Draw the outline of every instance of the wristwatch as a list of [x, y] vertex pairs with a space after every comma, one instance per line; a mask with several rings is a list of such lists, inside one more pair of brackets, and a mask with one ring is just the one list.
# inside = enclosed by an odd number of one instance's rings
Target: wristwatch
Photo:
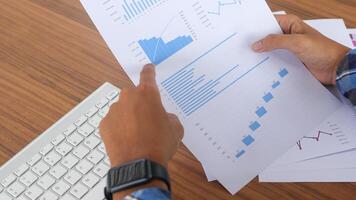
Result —
[[165, 167], [153, 161], [146, 159], [139, 159], [141, 160], [136, 160], [111, 169], [109, 170], [107, 178], [107, 186], [104, 190], [106, 199], [109, 200], [113, 200], [113, 194], [131, 188], [149, 183], [154, 180], [160, 180], [164, 182], [167, 186], [168, 190], [171, 191], [170, 183], [169, 178], [168, 172]]

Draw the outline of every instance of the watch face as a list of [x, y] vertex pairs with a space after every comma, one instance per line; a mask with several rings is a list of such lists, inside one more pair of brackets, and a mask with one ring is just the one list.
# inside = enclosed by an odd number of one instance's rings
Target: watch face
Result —
[[143, 183], [148, 182], [151, 176], [150, 175], [149, 165], [148, 161], [143, 159], [144, 160], [139, 160], [129, 163], [123, 165], [117, 168], [111, 169], [109, 173], [108, 180], [108, 184], [113, 192], [114, 191], [115, 191], [135, 185]]

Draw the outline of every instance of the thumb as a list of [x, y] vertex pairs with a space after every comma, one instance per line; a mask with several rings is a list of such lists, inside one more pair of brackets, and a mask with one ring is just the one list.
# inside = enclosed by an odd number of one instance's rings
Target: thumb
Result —
[[256, 42], [252, 45], [252, 49], [257, 52], [266, 52], [278, 49], [285, 49], [290, 51], [295, 54], [296, 54], [301, 51], [302, 51], [303, 45], [304, 36], [302, 35], [293, 34], [289, 35], [277, 34], [271, 34], [261, 40]]

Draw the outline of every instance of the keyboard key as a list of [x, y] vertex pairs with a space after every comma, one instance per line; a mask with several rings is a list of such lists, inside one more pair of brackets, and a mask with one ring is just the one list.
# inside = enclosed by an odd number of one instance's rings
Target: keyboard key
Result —
[[96, 150], [95, 150], [91, 152], [87, 157], [88, 160], [92, 162], [92, 163], [96, 165], [97, 164], [104, 158], [104, 154], [103, 154]]
[[60, 199], [62, 200], [76, 200], [74, 197], [69, 194], [67, 194]]
[[80, 161], [78, 165], [76, 167], [77, 170], [83, 174], [87, 174], [93, 167], [93, 163], [92, 165], [89, 161], [85, 160], [81, 160], [83, 161]]
[[6, 194], [4, 193], [0, 193], [0, 199], [3, 200], [12, 200], [12, 198]]
[[104, 163], [110, 166], [111, 165], [110, 161], [108, 157], [107, 157], [104, 159]]
[[69, 155], [62, 159], [61, 164], [62, 164], [69, 169], [70, 169], [75, 165], [77, 164], [79, 160], [74, 156], [70, 154]]
[[14, 173], [16, 174], [14, 175], [20, 176], [26, 172], [29, 168], [26, 164], [24, 164], [18, 168]]
[[86, 137], [93, 133], [95, 129], [90, 125], [86, 123], [87, 124], [85, 124], [78, 129], [78, 132], [84, 136]]
[[106, 154], [106, 150], [104, 144], [105, 143], [101, 143], [98, 147], [98, 148], [102, 153]]
[[73, 195], [77, 198], [81, 198], [88, 192], [88, 188], [83, 185], [84, 184], [79, 183], [75, 186], [74, 186], [70, 192]]
[[8, 177], [1, 181], [1, 185], [5, 187], [7, 187], [16, 180], [16, 176], [14, 174], [10, 174]]
[[87, 116], [85, 117], [91, 117], [98, 112], [98, 108], [96, 107], [91, 108], [88, 112], [88, 113], [84, 114]]
[[71, 125], [62, 133], [67, 136], [68, 136], [73, 133], [76, 129], [76, 126], [75, 125]]
[[53, 151], [51, 152], [46, 156], [44, 157], [44, 161], [50, 165], [53, 166], [61, 159], [61, 156], [55, 152]]
[[93, 117], [89, 119], [89, 124], [96, 128], [98, 128], [102, 119], [102, 118], [97, 115], [93, 116]]
[[62, 134], [59, 134], [59, 135], [55, 137], [52, 141], [53, 146], [54, 145], [57, 145], [61, 143], [65, 138], [66, 137]]
[[58, 200], [58, 196], [53, 193], [54, 192], [48, 191], [37, 200]]
[[84, 124], [87, 120], [87, 117], [86, 116], [82, 116], [73, 124], [76, 125], [78, 127], [79, 127]]
[[30, 171], [27, 172], [23, 175], [21, 176], [19, 180], [21, 180], [19, 181], [28, 187], [31, 185], [38, 179], [36, 175]]
[[48, 175], [44, 175], [42, 178], [41, 177], [37, 183], [39, 186], [45, 190], [47, 190], [55, 183], [55, 179]]
[[83, 159], [89, 152], [89, 149], [88, 149], [82, 145], [81, 145], [73, 151], [73, 154], [79, 158], [79, 159]]
[[92, 135], [90, 136], [86, 139], [85, 138], [84, 145], [91, 149], [93, 149], [102, 141], [96, 137], [97, 136]]
[[82, 181], [87, 187], [91, 188], [95, 186], [100, 180], [97, 176], [92, 173], [90, 173], [82, 179]]
[[58, 165], [56, 166], [51, 169], [50, 168], [49, 174], [53, 176], [54, 178], [58, 179], [62, 177], [66, 172], [67, 174], [67, 170], [63, 167], [60, 165]]
[[49, 166], [42, 161], [38, 162], [32, 169], [32, 171], [36, 173], [38, 176], [42, 176], [43, 175], [49, 170]]
[[82, 175], [78, 172], [75, 170], [71, 170], [69, 173], [64, 176], [64, 180], [65, 180], [72, 185], [73, 185], [79, 181], [82, 177]]
[[11, 186], [10, 185], [7, 189], [7, 192], [11, 195], [16, 198], [17, 197], [24, 191], [25, 191], [25, 187], [20, 183], [18, 182], [13, 183]]
[[110, 168], [106, 165], [102, 163], [101, 163], [95, 167], [93, 171], [95, 174], [102, 178], [107, 174]]
[[100, 129], [96, 129], [94, 133], [96, 137], [97, 136], [98, 138], [102, 138], [101, 137], [99, 130]]
[[101, 108], [102, 108], [108, 104], [109, 103], [108, 99], [104, 98], [106, 99], [102, 99], [98, 104], [97, 102], [96, 107], [100, 109]]
[[119, 91], [115, 90], [113, 90], [113, 91], [109, 93], [106, 97], [108, 98], [106, 99], [112, 100], [119, 95]]
[[106, 106], [101, 109], [100, 110], [98, 113], [100, 117], [101, 116], [103, 119], [109, 112], [109, 106]]
[[83, 140], [84, 138], [78, 133], [73, 133], [72, 135], [67, 138], [67, 141], [74, 146], [78, 146]]
[[42, 154], [44, 156], [48, 153], [53, 149], [53, 145], [49, 144], [48, 143], [45, 147], [44, 146], [40, 152], [40, 154]]
[[28, 198], [27, 198], [22, 195], [22, 196], [16, 198], [16, 200], [28, 200]]
[[65, 156], [73, 149], [72, 146], [71, 146], [68, 144], [64, 142], [60, 144], [56, 149], [57, 152], [63, 156]]
[[43, 190], [37, 186], [35, 185], [32, 186], [24, 193], [26, 196], [32, 200], [34, 200], [38, 198], [39, 196], [43, 194]]
[[27, 163], [31, 166], [32, 166], [38, 162], [40, 159], [41, 161], [41, 157], [42, 158], [40, 154], [35, 154]]
[[56, 183], [52, 188], [54, 192], [61, 196], [66, 192], [69, 190], [70, 186], [63, 181], [60, 181]]

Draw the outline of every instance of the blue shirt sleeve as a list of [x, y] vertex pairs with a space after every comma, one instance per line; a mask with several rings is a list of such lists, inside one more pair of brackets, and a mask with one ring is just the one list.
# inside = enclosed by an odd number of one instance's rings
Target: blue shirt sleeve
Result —
[[129, 196], [124, 198], [124, 200], [171, 200], [171, 195], [168, 191], [157, 188], [147, 188], [149, 189], [144, 189], [134, 192]]
[[356, 49], [355, 49], [353, 50], [352, 50], [348, 53], [340, 64], [339, 68], [337, 72], [337, 86], [342, 95], [343, 95], [350, 100], [353, 105], [356, 106]]

